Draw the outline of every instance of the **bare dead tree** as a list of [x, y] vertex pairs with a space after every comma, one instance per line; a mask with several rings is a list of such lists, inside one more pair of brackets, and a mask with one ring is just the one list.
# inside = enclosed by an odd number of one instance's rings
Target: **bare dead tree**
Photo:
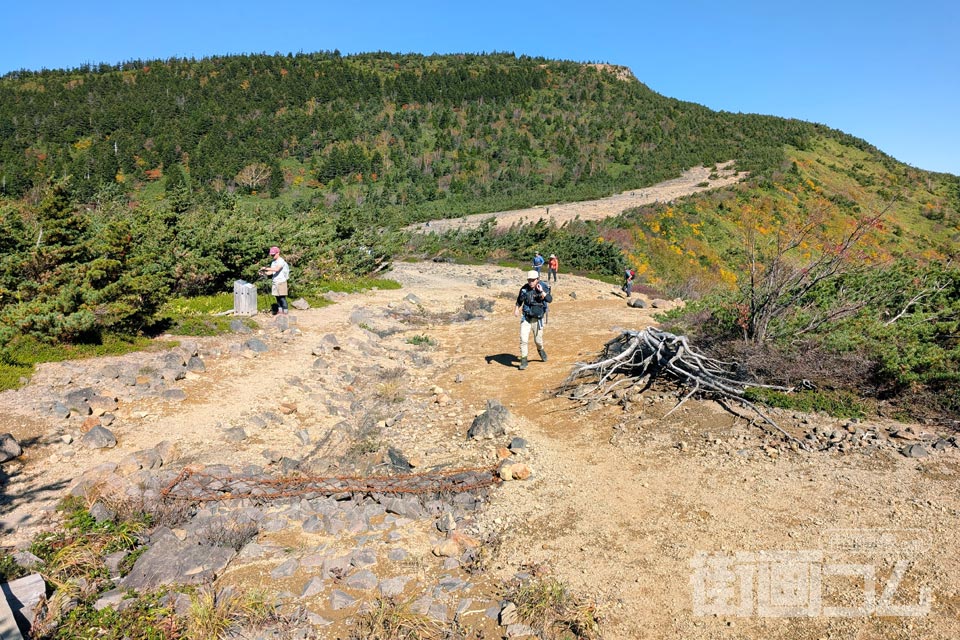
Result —
[[[746, 340], [758, 343], [781, 336], [774, 327], [776, 321], [792, 314], [803, 313], [808, 319], [804, 326], [788, 329], [793, 334], [813, 332], [828, 322], [851, 316], [868, 304], [868, 300], [857, 299], [853, 296], [837, 295], [833, 304], [823, 309], [806, 300], [814, 288], [843, 275], [862, 262], [863, 257], [855, 249], [859, 242], [877, 226], [893, 205], [892, 200], [880, 212], [857, 219], [852, 229], [835, 242], [828, 242], [819, 231], [825, 223], [826, 205], [815, 209], [799, 226], [778, 230], [770, 241], [764, 245], [752, 227], [745, 230], [748, 253], [747, 277], [742, 290], [741, 326]], [[809, 259], [802, 259], [807, 247], [815, 247], [817, 252]]]
[[924, 288], [906, 302], [901, 310], [894, 316], [885, 322], [883, 326], [888, 326], [895, 323], [899, 320], [910, 315], [910, 309], [918, 304], [925, 298], [939, 293], [947, 289], [950, 284], [946, 282], [934, 282], [929, 286]]
[[749, 408], [788, 440], [807, 450], [806, 445], [785, 431], [772, 419], [746, 398], [747, 390], [752, 387], [791, 392], [793, 388], [753, 383], [739, 379], [736, 374], [737, 365], [708, 357], [694, 350], [686, 337], [650, 327], [640, 331], [626, 330], [606, 344], [600, 357], [595, 363], [579, 363], [558, 389], [557, 395], [584, 402], [600, 399], [609, 395], [616, 389], [637, 388], [641, 391], [648, 390], [657, 379], [665, 379], [689, 390], [664, 417], [674, 412], [691, 397], [697, 394], [716, 399], [729, 409], [726, 402], [734, 402]]
[[271, 169], [265, 163], [253, 163], [242, 168], [235, 178], [235, 182], [241, 186], [253, 190], [262, 188], [268, 184], [271, 174]]

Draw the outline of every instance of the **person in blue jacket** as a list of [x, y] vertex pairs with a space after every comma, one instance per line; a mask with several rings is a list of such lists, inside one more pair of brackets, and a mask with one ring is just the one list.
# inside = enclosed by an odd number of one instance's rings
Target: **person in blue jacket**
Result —
[[545, 261], [540, 252], [535, 252], [535, 255], [532, 261], [533, 269], [537, 272], [539, 277], [541, 269], [545, 262]]

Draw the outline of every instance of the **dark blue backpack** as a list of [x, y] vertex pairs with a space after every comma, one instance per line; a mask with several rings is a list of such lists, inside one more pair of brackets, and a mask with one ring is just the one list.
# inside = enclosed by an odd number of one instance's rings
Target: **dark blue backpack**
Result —
[[534, 290], [526, 290], [524, 298], [523, 311], [525, 316], [531, 318], [539, 319], [545, 316], [547, 312], [548, 303], [552, 298], [549, 286], [541, 281], [540, 286], [542, 289], [542, 297], [538, 296]]

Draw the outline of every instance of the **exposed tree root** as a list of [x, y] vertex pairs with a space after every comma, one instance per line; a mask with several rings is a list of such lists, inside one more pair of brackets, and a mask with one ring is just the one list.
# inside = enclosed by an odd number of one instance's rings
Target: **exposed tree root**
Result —
[[792, 388], [751, 383], [736, 378], [737, 363], [724, 362], [707, 357], [693, 350], [685, 337], [650, 327], [641, 331], [624, 331], [617, 337], [607, 342], [599, 360], [591, 364], [578, 364], [558, 390], [559, 396], [585, 402], [601, 399], [611, 394], [617, 388], [637, 388], [642, 392], [650, 388], [660, 378], [690, 389], [664, 417], [674, 412], [691, 397], [698, 395], [715, 398], [729, 411], [728, 400], [749, 408], [784, 437], [806, 450], [805, 444], [788, 433], [744, 396], [748, 388], [765, 388], [789, 392]]

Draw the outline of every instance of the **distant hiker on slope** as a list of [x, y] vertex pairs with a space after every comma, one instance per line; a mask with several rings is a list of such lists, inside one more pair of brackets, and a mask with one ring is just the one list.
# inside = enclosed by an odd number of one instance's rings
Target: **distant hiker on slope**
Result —
[[628, 298], [630, 297], [632, 290], [632, 284], [635, 276], [635, 272], [632, 268], [627, 268], [624, 273], [624, 283], [622, 289]]
[[532, 261], [533, 268], [537, 273], [539, 278], [540, 271], [545, 261], [540, 252], [535, 252], [535, 255]]
[[520, 290], [517, 298], [514, 316], [521, 315], [520, 336], [520, 349], [521, 361], [519, 369], [524, 370], [528, 365], [528, 348], [529, 336], [532, 330], [539, 355], [543, 362], [547, 362], [547, 354], [544, 347], [544, 328], [548, 307], [548, 303], [552, 302], [549, 284], [540, 282], [539, 278], [540, 274], [536, 270], [532, 270], [527, 273], [527, 282]]
[[548, 272], [548, 284], [552, 277], [553, 283], [556, 283], [559, 263], [557, 258], [555, 254], [551, 254], [547, 262]]

